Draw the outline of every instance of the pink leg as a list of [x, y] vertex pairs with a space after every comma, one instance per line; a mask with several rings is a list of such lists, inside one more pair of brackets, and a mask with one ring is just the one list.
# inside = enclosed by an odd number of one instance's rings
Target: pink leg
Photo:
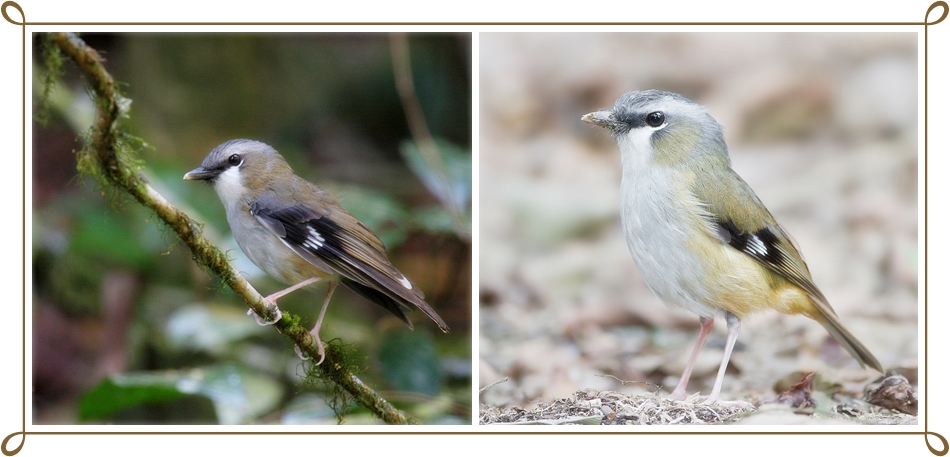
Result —
[[283, 296], [320, 280], [321, 278], [314, 277], [303, 281], [297, 284], [265, 297], [264, 300], [268, 307], [273, 309], [277, 317], [272, 321], [262, 320], [260, 317], [253, 313], [253, 309], [249, 309], [247, 315], [254, 315], [255, 319], [260, 326], [271, 325], [277, 322], [281, 319], [282, 315], [280, 311], [277, 307], [276, 301]]
[[307, 286], [320, 280], [322, 278], [314, 277], [303, 281], [295, 285], [289, 287], [285, 289], [274, 293], [266, 297], [265, 300], [276, 305], [276, 300], [290, 293], [303, 287]]
[[731, 313], [726, 312], [727, 328], [727, 339], [724, 351], [724, 355], [717, 376], [714, 386], [711, 393], [704, 403], [707, 404], [719, 404], [723, 406], [752, 407], [752, 405], [743, 401], [725, 402], [719, 401], [719, 397], [726, 369], [728, 365], [741, 326], [740, 319]]
[[698, 340], [694, 348], [687, 365], [682, 375], [678, 384], [669, 398], [673, 400], [682, 400], [687, 397], [686, 390], [689, 379], [698, 355], [703, 346], [705, 341], [712, 329], [714, 322], [713, 318], [700, 317], [701, 329]]
[[321, 364], [325, 357], [325, 352], [323, 344], [319, 337], [319, 331], [332, 294], [339, 283], [337, 281], [329, 282], [327, 293], [321, 310], [314, 328], [310, 332], [313, 336], [318, 347], [318, 351], [320, 355], [320, 360], [316, 362], [316, 365]]

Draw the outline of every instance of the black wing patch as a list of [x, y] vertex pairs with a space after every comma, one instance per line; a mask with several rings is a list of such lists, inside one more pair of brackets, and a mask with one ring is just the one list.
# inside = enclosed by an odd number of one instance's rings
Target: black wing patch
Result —
[[717, 220], [715, 225], [719, 239], [736, 249], [752, 257], [761, 262], [768, 264], [779, 264], [783, 261], [780, 251], [777, 247], [779, 240], [768, 228], [764, 228], [754, 233], [743, 232], [736, 227], [732, 221], [721, 221]]
[[732, 221], [713, 219], [716, 237], [724, 243], [747, 255], [794, 284], [800, 287], [816, 299], [827, 303], [826, 299], [811, 279], [806, 265], [797, 255], [790, 253], [789, 249], [796, 249], [789, 242], [783, 239], [787, 237], [779, 226], [767, 226], [753, 233], [742, 231], [736, 227]]

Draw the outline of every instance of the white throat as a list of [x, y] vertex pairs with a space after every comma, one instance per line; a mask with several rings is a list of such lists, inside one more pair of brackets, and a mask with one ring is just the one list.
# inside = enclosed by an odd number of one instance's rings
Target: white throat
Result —
[[651, 140], [651, 136], [656, 130], [649, 128], [632, 129], [619, 138], [618, 144], [621, 155], [621, 159], [624, 177], [629, 176], [635, 176], [649, 169], [653, 154]]
[[214, 183], [214, 188], [220, 199], [229, 213], [237, 209], [230, 207], [238, 205], [246, 191], [243, 183], [243, 179], [240, 173], [239, 167], [231, 167], [218, 176]]

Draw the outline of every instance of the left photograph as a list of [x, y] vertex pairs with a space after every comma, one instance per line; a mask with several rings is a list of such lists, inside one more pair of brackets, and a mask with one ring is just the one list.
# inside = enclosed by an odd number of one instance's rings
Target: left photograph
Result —
[[470, 424], [472, 415], [471, 34], [299, 33], [146, 33], [100, 34], [37, 33], [33, 35], [32, 212], [32, 287], [30, 368], [32, 424]]

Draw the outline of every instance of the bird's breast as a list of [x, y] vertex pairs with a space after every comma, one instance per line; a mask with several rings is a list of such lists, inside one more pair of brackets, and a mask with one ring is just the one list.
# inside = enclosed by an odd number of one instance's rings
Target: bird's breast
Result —
[[249, 209], [244, 210], [244, 215], [240, 209], [234, 211], [227, 211], [227, 217], [237, 244], [249, 259], [262, 270], [271, 277], [286, 284], [295, 284], [313, 277], [326, 277], [330, 272], [313, 265], [295, 252], [278, 237], [269, 231], [250, 214]]
[[714, 237], [704, 216], [707, 210], [690, 190], [693, 177], [687, 173], [673, 173], [668, 169], [657, 167], [647, 171], [624, 176], [621, 187], [621, 217], [628, 248], [646, 283], [666, 305], [682, 307], [701, 316], [714, 317], [727, 310], [740, 317], [768, 306], [773, 293], [761, 266], [751, 258]]
[[709, 293], [703, 288], [701, 259], [686, 248], [692, 236], [699, 235], [691, 227], [691, 216], [687, 208], [670, 203], [682, 201], [684, 182], [675, 179], [667, 170], [653, 168], [631, 175], [625, 172], [621, 186], [621, 219], [628, 248], [645, 282], [666, 305], [683, 307], [699, 315], [710, 317], [716, 314], [716, 309], [708, 304]]

